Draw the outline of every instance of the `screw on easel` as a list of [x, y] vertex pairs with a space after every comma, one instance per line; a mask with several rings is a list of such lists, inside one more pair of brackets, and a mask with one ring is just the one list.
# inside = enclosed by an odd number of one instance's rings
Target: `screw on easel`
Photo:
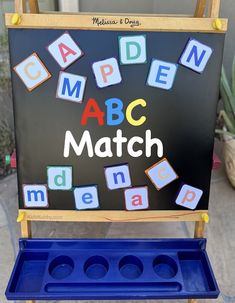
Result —
[[209, 221], [209, 215], [207, 213], [203, 213], [201, 216], [201, 217], [203, 221], [203, 222], [208, 223]]
[[13, 25], [17, 25], [21, 23], [21, 17], [18, 13], [14, 13], [11, 18], [11, 24]]
[[17, 223], [19, 223], [23, 221], [25, 217], [25, 212], [19, 211], [19, 213], [17, 219]]
[[213, 23], [213, 28], [217, 30], [222, 30], [222, 26], [223, 27], [221, 19], [218, 18], [214, 20]]

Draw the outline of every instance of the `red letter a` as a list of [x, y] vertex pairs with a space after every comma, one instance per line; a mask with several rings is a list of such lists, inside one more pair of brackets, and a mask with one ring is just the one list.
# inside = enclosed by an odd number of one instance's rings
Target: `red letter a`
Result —
[[136, 195], [132, 196], [132, 204], [133, 206], [137, 206], [142, 205], [142, 196], [140, 195]]
[[70, 55], [70, 54], [75, 55], [76, 55], [76, 52], [63, 43], [60, 43], [58, 46], [62, 57], [65, 64], [66, 60], [67, 61], [66, 57]]
[[[86, 125], [87, 123], [88, 118], [96, 118], [98, 122], [99, 125], [104, 125], [104, 112], [102, 112], [97, 103], [95, 100], [95, 99], [90, 98], [92, 99], [89, 99], [83, 112], [81, 121], [81, 125]], [[93, 111], [90, 110], [93, 109]]]

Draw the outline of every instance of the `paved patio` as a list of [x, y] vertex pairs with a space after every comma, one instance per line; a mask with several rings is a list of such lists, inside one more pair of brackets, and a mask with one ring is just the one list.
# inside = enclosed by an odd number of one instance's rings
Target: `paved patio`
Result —
[[[223, 167], [217, 171], [213, 172], [212, 179], [210, 206], [210, 223], [207, 227], [206, 232], [208, 239], [208, 244], [207, 249], [221, 292], [219, 299], [208, 301], [212, 303], [216, 302], [220, 303], [222, 302], [231, 303], [235, 302], [235, 218], [235, 192], [227, 181]], [[193, 223], [186, 223], [112, 223], [61, 223], [35, 222], [33, 225], [33, 233], [34, 237], [65, 237], [69, 238], [80, 237], [97, 237], [113, 238], [132, 237], [191, 237], [193, 234]], [[19, 226], [16, 222], [17, 212], [17, 192], [16, 175], [14, 174], [0, 181], [0, 303], [7, 303], [4, 294], [18, 248]], [[206, 300], [199, 300], [203, 303]], [[142, 301], [147, 303], [149, 301]]]

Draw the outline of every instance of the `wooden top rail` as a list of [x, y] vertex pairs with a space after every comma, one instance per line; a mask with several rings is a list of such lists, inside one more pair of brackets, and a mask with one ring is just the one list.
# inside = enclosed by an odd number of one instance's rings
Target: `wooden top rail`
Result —
[[[140, 14], [136, 15], [130, 14], [123, 14], [87, 13], [39, 12], [38, 0], [15, 0], [15, 14], [5, 14], [6, 24], [7, 28], [37, 28], [56, 29], [111, 30], [116, 30], [120, 31], [124, 30], [135, 31], [154, 31], [177, 32], [192, 32], [223, 33], [227, 31], [227, 19], [219, 19], [220, 0], [197, 0], [194, 15], [176, 15]], [[206, 6], [208, 9], [208, 16], [205, 17]], [[29, 13], [27, 13], [27, 4], [29, 4]]]

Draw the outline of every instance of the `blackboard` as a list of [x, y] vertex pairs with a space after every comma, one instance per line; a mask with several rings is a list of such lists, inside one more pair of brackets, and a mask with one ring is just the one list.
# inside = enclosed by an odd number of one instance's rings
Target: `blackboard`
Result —
[[[183, 208], [175, 203], [176, 198], [182, 183], [190, 184], [202, 190], [203, 194], [196, 209], [206, 210], [208, 207], [214, 138], [214, 133], [218, 95], [218, 88], [224, 41], [224, 34], [153, 32], [140, 32], [146, 36], [147, 50], [147, 64], [119, 65], [123, 80], [120, 84], [101, 89], [97, 87], [91, 67], [93, 62], [112, 57], [119, 58], [118, 37], [133, 34], [127, 31], [115, 31], [69, 30], [70, 34], [84, 52], [84, 56], [66, 69], [66, 72], [87, 76], [87, 81], [83, 104], [78, 104], [56, 98], [56, 91], [60, 68], [45, 48], [62, 34], [65, 30], [27, 29], [9, 29], [10, 52], [13, 87], [15, 124], [17, 151], [17, 165], [19, 189], [19, 208], [24, 209], [22, 184], [47, 184], [47, 166], [73, 166], [73, 185], [97, 184], [99, 189], [100, 209], [105, 210], [125, 210], [123, 190], [108, 190], [105, 179], [104, 167], [128, 162], [133, 186], [147, 185], [149, 194], [149, 210], [182, 210]], [[132, 158], [124, 151], [123, 157], [101, 158], [95, 157], [89, 158], [85, 152], [78, 158], [73, 151], [68, 159], [63, 157], [65, 131], [69, 129], [78, 140], [85, 130], [89, 130], [94, 142], [102, 137], [106, 136], [111, 138], [115, 136], [117, 128], [121, 128], [125, 136], [129, 139], [134, 136], [144, 137], [146, 129], [151, 129], [153, 136], [161, 139], [164, 147], [164, 155], [180, 177], [158, 192], [144, 172], [148, 168], [160, 160], [154, 152], [148, 159], [145, 155], [138, 158]], [[187, 42], [191, 37], [213, 48], [213, 53], [203, 73], [199, 74], [191, 70], [179, 65], [173, 88], [169, 90], [163, 90], [145, 85], [152, 58], [177, 63]], [[147, 101], [147, 107], [138, 109], [147, 117], [146, 121], [142, 126], [136, 127], [131, 126], [126, 120], [119, 126], [98, 126], [96, 120], [91, 119], [85, 127], [81, 126], [80, 120], [87, 101], [93, 97], [98, 103], [101, 109], [106, 113], [105, 100], [112, 98], [118, 98], [122, 100], [125, 106], [135, 99], [142, 98]], [[17, 64], [36, 52], [49, 71], [52, 77], [31, 92], [27, 90], [13, 69]], [[75, 209], [73, 191], [52, 191], [48, 190], [49, 209], [68, 210]]]

